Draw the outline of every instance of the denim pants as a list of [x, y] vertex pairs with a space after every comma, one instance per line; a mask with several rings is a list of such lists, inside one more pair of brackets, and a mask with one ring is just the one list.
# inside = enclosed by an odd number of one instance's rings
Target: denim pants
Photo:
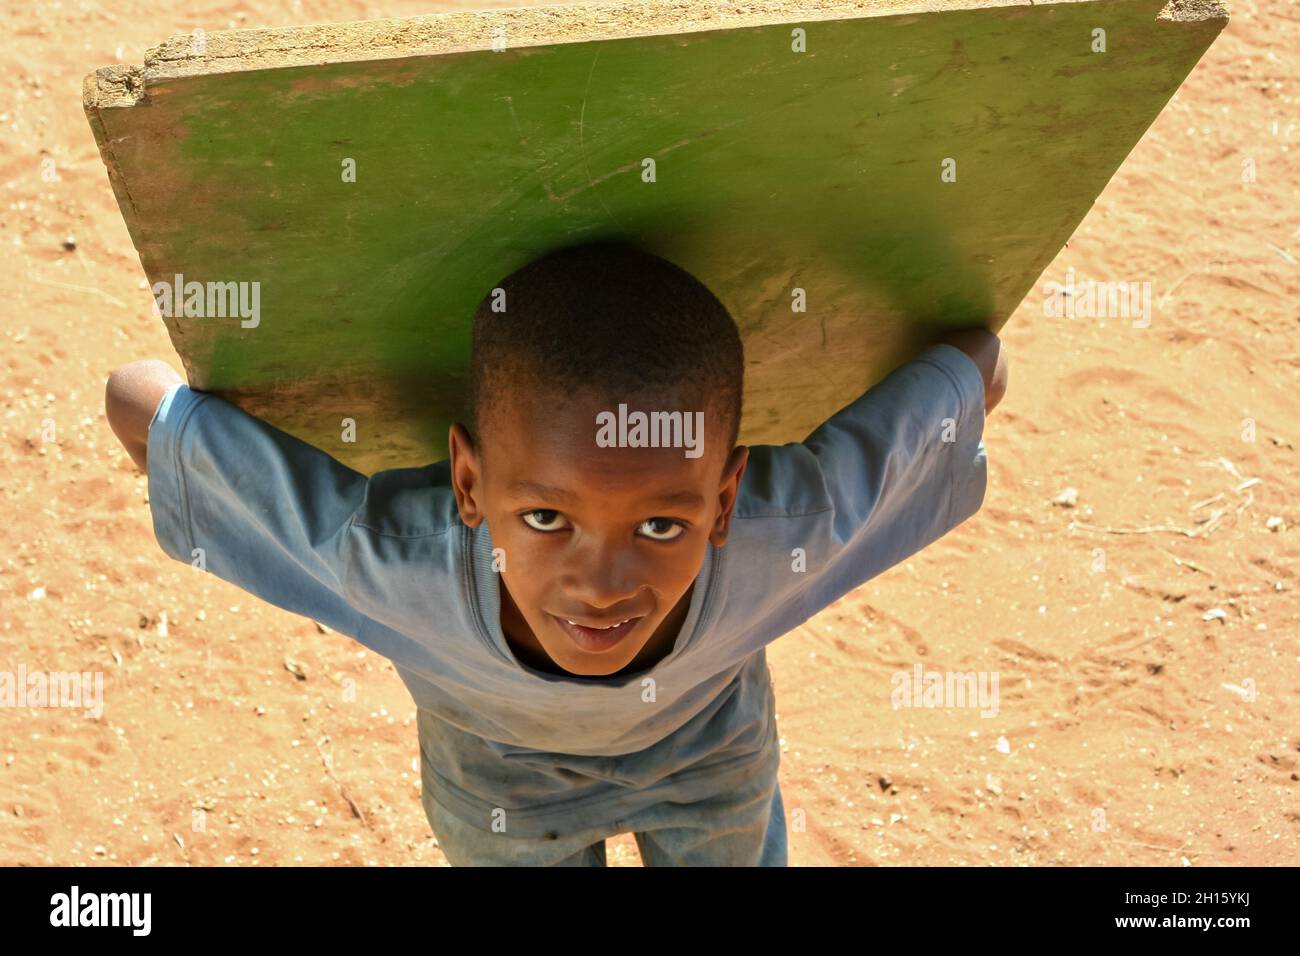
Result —
[[614, 824], [589, 828], [550, 839], [512, 836], [471, 826], [443, 808], [424, 789], [423, 804], [431, 826], [449, 863], [455, 866], [606, 866], [605, 838], [632, 831], [645, 866], [787, 866], [787, 831], [782, 797], [775, 773], [714, 797], [690, 804], [659, 803], [645, 808]]

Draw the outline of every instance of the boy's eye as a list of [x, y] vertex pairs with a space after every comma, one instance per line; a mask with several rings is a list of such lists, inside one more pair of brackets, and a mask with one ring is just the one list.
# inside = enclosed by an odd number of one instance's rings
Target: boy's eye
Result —
[[527, 525], [535, 530], [546, 532], [561, 530], [566, 524], [565, 520], [556, 510], [534, 510], [523, 515], [523, 520]]
[[685, 530], [684, 526], [672, 519], [658, 517], [647, 520], [640, 525], [641, 533], [653, 540], [664, 541], [672, 540], [680, 536]]

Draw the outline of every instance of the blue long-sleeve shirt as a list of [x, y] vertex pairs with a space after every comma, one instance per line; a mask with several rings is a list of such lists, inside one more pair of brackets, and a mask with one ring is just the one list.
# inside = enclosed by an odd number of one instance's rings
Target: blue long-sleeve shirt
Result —
[[613, 821], [659, 801], [689, 802], [717, 794], [755, 773], [773, 772], [779, 759], [773, 695], [763, 648], [854, 588], [934, 541], [980, 509], [986, 488], [983, 379], [971, 358], [942, 343], [900, 367], [797, 444], [751, 447], [725, 547], [709, 546], [673, 651], [648, 670], [619, 677], [567, 677], [537, 671], [515, 659], [499, 626], [500, 595], [489, 525], [471, 529], [459, 521], [447, 462], [364, 475], [213, 395], [177, 385], [163, 399], [148, 430], [148, 480], [155, 535], [166, 554], [190, 563], [200, 556], [208, 571], [273, 604], [319, 621], [390, 659], [420, 708], [424, 780], [434, 799], [467, 822], [490, 830], [494, 811], [505, 810], [508, 832], [529, 837]]

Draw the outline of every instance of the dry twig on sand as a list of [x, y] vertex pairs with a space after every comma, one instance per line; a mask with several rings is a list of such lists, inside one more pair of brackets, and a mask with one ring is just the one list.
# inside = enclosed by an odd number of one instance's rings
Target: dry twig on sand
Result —
[[334, 772], [332, 754], [326, 751], [323, 745], [328, 743], [328, 737], [322, 737], [314, 742], [320, 755], [327, 774], [339, 788], [341, 794], [349, 805], [352, 811], [365, 827], [370, 828], [370, 825], [358, 803], [354, 800], [343, 783]]

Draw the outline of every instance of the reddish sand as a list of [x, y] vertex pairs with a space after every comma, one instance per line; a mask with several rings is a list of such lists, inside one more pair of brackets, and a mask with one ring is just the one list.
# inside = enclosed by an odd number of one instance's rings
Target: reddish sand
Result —
[[[1160, 307], [1145, 330], [1121, 320], [1045, 318], [1037, 289], [1003, 330], [1012, 360], [1010, 394], [988, 423], [989, 491], [982, 512], [935, 546], [877, 579], [770, 647], [783, 743], [782, 786], [792, 819], [791, 864], [1279, 864], [1300, 862], [1300, 683], [1296, 678], [1300, 353], [1300, 211], [1299, 4], [1235, 3], [1233, 22], [1128, 160], [1043, 280], [1151, 281]], [[443, 864], [420, 806], [414, 706], [386, 660], [163, 556], [153, 540], [144, 483], [102, 419], [102, 384], [111, 367], [144, 356], [176, 359], [151, 300], [80, 106], [80, 78], [95, 65], [142, 61], [144, 50], [173, 32], [428, 13], [431, 4], [193, 2], [168, 15], [140, 0], [119, 3], [7, 4], [1, 53], [9, 80], [0, 101], [4, 325], [0, 489], [0, 670], [104, 670], [108, 705], [98, 721], [67, 710], [0, 709], [0, 864]], [[892, 709], [890, 675], [919, 661], [929, 669], [998, 672], [1002, 702], [994, 719], [957, 709]], [[639, 862], [630, 834], [610, 842], [611, 864]], [[1067, 487], [1078, 489], [1076, 508], [1051, 503]], [[357, 701], [344, 701], [341, 678], [357, 680]], [[1243, 184], [1243, 160], [1253, 159], [1258, 181]], [[57, 182], [42, 179], [42, 158], [54, 160]], [[1255, 420], [1255, 441], [1243, 440], [1243, 419]]]

